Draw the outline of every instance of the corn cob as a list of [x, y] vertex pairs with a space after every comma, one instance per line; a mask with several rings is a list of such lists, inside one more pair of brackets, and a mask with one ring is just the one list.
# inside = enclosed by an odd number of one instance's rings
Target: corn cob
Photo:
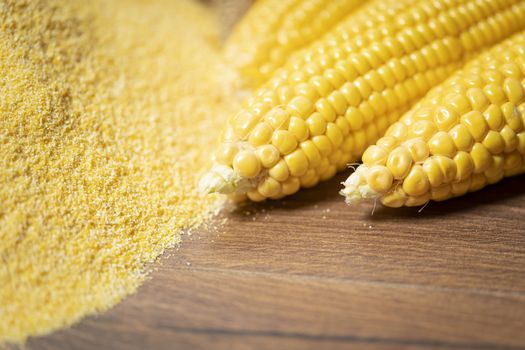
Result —
[[440, 86], [433, 90], [399, 121], [391, 126], [384, 137], [364, 152], [362, 165], [349, 177], [342, 192], [349, 204], [355, 203], [364, 198], [379, 198], [384, 205], [393, 207], [422, 205], [430, 200], [439, 201], [481, 189], [485, 186], [499, 181], [504, 177], [525, 172], [525, 31], [494, 47], [469, 63]]
[[[399, 12], [395, 23], [386, 15], [377, 17], [378, 24], [372, 31], [382, 27], [389, 28], [380, 39], [360, 47], [360, 43], [367, 34], [357, 37], [352, 36], [352, 31], [345, 32], [341, 26], [337, 35], [342, 41], [332, 50], [323, 50], [324, 58], [318, 61], [304, 59], [307, 65], [316, 65], [316, 69], [301, 68], [299, 64], [279, 72], [249, 99], [239, 113], [230, 119], [215, 155], [215, 165], [201, 180], [200, 187], [203, 192], [246, 194], [252, 201], [260, 201], [266, 198], [276, 199], [294, 193], [301, 187], [311, 187], [331, 177], [339, 170], [345, 169], [347, 164], [358, 160], [368, 145], [374, 143], [399, 116], [432, 87], [444, 80], [467, 57], [525, 27], [525, 2], [469, 0], [461, 1], [436, 0], [431, 2], [423, 1], [406, 1]], [[333, 36], [329, 35], [320, 43], [305, 51], [303, 57], [315, 57], [319, 52], [318, 47], [333, 47]], [[355, 13], [355, 22], [365, 21]], [[384, 0], [370, 5], [389, 3]], [[425, 12], [434, 15], [429, 20]]]
[[233, 63], [247, 84], [251, 86], [257, 86], [266, 80], [274, 70], [282, 65], [292, 52], [310, 43], [325, 33], [346, 15], [367, 0], [308, 0], [261, 0], [256, 2], [236, 27], [226, 43], [225, 54], [229, 61]]

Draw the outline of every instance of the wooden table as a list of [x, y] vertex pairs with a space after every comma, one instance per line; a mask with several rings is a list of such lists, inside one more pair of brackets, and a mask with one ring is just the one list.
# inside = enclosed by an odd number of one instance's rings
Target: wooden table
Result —
[[389, 349], [525, 349], [525, 176], [507, 180], [477, 193], [442, 203], [431, 203], [418, 213], [418, 208], [388, 209], [368, 203], [355, 208], [347, 207], [337, 193], [343, 176], [282, 201], [244, 207], [225, 214], [227, 222], [215, 228], [201, 229], [186, 237], [181, 247], [164, 257], [159, 268], [138, 292], [105, 314], [88, 318], [72, 328], [42, 338], [30, 340], [26, 349]]

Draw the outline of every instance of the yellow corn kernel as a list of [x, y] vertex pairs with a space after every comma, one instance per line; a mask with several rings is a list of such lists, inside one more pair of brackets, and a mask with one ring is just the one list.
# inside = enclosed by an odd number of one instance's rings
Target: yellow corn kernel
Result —
[[350, 62], [353, 66], [360, 74], [364, 74], [369, 71], [371, 67], [370, 66], [366, 59], [362, 56], [357, 54], [352, 54], [349, 58]]
[[365, 101], [360, 104], [358, 108], [362, 115], [364, 119], [364, 124], [369, 124], [373, 121], [375, 116], [375, 112], [371, 105], [368, 101]]
[[486, 179], [486, 183], [491, 184], [500, 181], [505, 175], [504, 171], [504, 167], [505, 157], [502, 155], [496, 155], [494, 156], [493, 157], [493, 161], [491, 166], [485, 170], [484, 174]]
[[330, 163], [328, 160], [328, 158], [322, 158], [321, 162], [320, 163], [315, 169], [317, 173], [321, 177], [328, 172], [328, 170], [331, 164]]
[[485, 119], [491, 130], [500, 131], [503, 127], [505, 124], [505, 120], [503, 116], [503, 114], [499, 106], [492, 104], [487, 108], [483, 114]]
[[269, 175], [276, 180], [280, 182], [282, 182], [289, 178], [289, 170], [287, 165], [284, 159], [281, 159], [281, 160], [269, 170]]
[[264, 145], [256, 148], [256, 153], [261, 162], [262, 166], [266, 168], [270, 168], [274, 166], [279, 160], [280, 154], [278, 150], [275, 146], [271, 145]]
[[518, 139], [516, 134], [510, 126], [506, 125], [501, 129], [500, 133], [505, 143], [505, 147], [504, 152], [507, 153], [511, 152], [517, 148], [518, 144]]
[[392, 174], [389, 169], [384, 166], [380, 165], [376, 165], [371, 167], [370, 171], [367, 176], [367, 182], [370, 187], [375, 191], [381, 193], [386, 191], [392, 186], [393, 178]]
[[471, 107], [469, 101], [466, 96], [463, 95], [458, 93], [454, 93], [445, 97], [446, 105], [450, 107], [456, 111], [459, 115], [464, 115], [462, 114], [466, 113], [471, 110]]
[[234, 132], [239, 138], [243, 139], [258, 122], [258, 117], [254, 116], [251, 112], [241, 111], [231, 119], [231, 125]]
[[450, 185], [448, 184], [444, 184], [437, 186], [433, 186], [431, 190], [431, 199], [435, 201], [442, 201], [448, 199], [452, 196], [452, 190]]
[[503, 73], [502, 75], [499, 71], [493, 70], [486, 70], [482, 72], [482, 74], [483, 78], [488, 82], [494, 83], [496, 84], [500, 84], [503, 82], [504, 78]]
[[293, 133], [287, 130], [278, 130], [273, 133], [271, 142], [279, 151], [283, 155], [289, 154], [295, 150], [297, 146], [297, 140]]
[[345, 81], [344, 77], [335, 69], [329, 68], [324, 71], [323, 76], [329, 81], [331, 85], [337, 89], [341, 87]]
[[277, 195], [281, 192], [281, 185], [278, 181], [271, 177], [267, 177], [265, 180], [258, 185], [257, 190], [260, 194], [266, 197], [271, 197]]
[[289, 170], [291, 175], [298, 177], [304, 175], [308, 169], [309, 164], [306, 156], [304, 152], [300, 149], [296, 149], [295, 151], [285, 156], [284, 158]]
[[287, 106], [291, 113], [302, 118], [305, 118], [309, 116], [314, 110], [314, 106], [309, 99], [303, 96], [299, 96], [295, 97], [289, 102]]
[[390, 126], [391, 122], [388, 115], [384, 115], [378, 117], [375, 124], [373, 124], [376, 128], [379, 135], [383, 135], [388, 128]]
[[362, 77], [358, 77], [353, 83], [359, 92], [361, 99], [366, 101], [371, 94], [373, 90], [366, 80]]
[[380, 135], [377, 127], [375, 123], [369, 123], [371, 124], [367, 125], [365, 129], [366, 143], [367, 146], [371, 144], [380, 137]]
[[416, 206], [421, 206], [427, 203], [431, 198], [431, 192], [427, 192], [419, 196], [410, 196], [406, 199], [405, 206], [411, 207]]
[[504, 151], [505, 147], [505, 142], [501, 134], [493, 130], [490, 130], [485, 137], [482, 143], [485, 148], [492, 154], [498, 154]]
[[442, 131], [439, 131], [429, 140], [428, 145], [430, 150], [430, 154], [435, 155], [441, 155], [446, 156], [450, 158], [454, 157], [457, 151], [453, 138], [446, 132]]
[[485, 176], [483, 173], [478, 173], [480, 174], [474, 174], [471, 178], [471, 182], [469, 190], [472, 191], [476, 191], [482, 188], [487, 184]]
[[273, 129], [269, 124], [265, 123], [258, 123], [254, 128], [250, 134], [249, 139], [250, 144], [255, 147], [265, 144], [266, 144], [270, 141], [272, 137]]
[[316, 107], [316, 111], [320, 113], [327, 122], [331, 122], [335, 120], [337, 115], [336, 112], [328, 100], [324, 99], [319, 99], [315, 106]]
[[524, 102], [525, 98], [524, 89], [519, 80], [510, 78], [506, 78], [504, 82], [503, 88], [508, 99], [511, 103], [515, 105], [519, 105], [520, 103]]
[[400, 122], [396, 122], [389, 127], [386, 132], [386, 135], [394, 137], [399, 140], [404, 139], [405, 139], [408, 133], [408, 129], [406, 125]]
[[441, 156], [437, 155], [439, 156], [433, 156], [439, 167], [442, 173], [443, 177], [443, 181], [447, 183], [451, 182], [455, 179], [457, 170], [455, 162], [450, 158], [445, 156]]
[[467, 97], [469, 100], [471, 105], [474, 110], [482, 112], [486, 110], [490, 103], [488, 99], [485, 95], [482, 89], [476, 87], [474, 88], [470, 88], [467, 92]]
[[355, 160], [354, 156], [350, 153], [344, 153], [342, 150], [342, 155], [340, 159], [338, 164], [336, 164], [338, 171], [341, 171], [347, 169], [352, 162], [355, 162]]
[[331, 143], [336, 149], [342, 144], [344, 136], [343, 135], [341, 131], [337, 126], [336, 124], [332, 123], [328, 123], [327, 125], [326, 136], [330, 139]]
[[[346, 79], [347, 83], [343, 84], [344, 85], [348, 84], [348, 81], [352, 81], [359, 76], [357, 71], [349, 61], [338, 61], [335, 65], [335, 67], [342, 76]], [[350, 103], [350, 100], [347, 101]]]
[[286, 195], [290, 195], [298, 191], [300, 187], [300, 180], [296, 177], [289, 177], [286, 181], [282, 182], [282, 193]]
[[443, 106], [436, 109], [434, 113], [434, 120], [439, 130], [444, 131], [449, 131], [452, 127], [456, 125], [459, 119], [459, 113], [454, 109]]
[[343, 117], [341, 116], [336, 119], [335, 124], [338, 127], [342, 134], [344, 141], [344, 139], [350, 132], [350, 126], [346, 119]]
[[409, 150], [413, 160], [415, 163], [424, 161], [428, 157], [431, 150], [427, 144], [420, 138], [416, 138], [407, 141], [402, 144]]
[[356, 131], [361, 129], [363, 127], [365, 120], [364, 122], [364, 117], [360, 111], [360, 110], [354, 107], [349, 107], [345, 113], [345, 117], [349, 124], [352, 131]]
[[327, 97], [327, 101], [331, 104], [337, 115], [344, 115], [345, 112], [348, 106], [347, 102], [344, 96], [339, 90], [335, 90]]
[[471, 111], [461, 117], [461, 124], [465, 126], [475, 141], [479, 142], [482, 141], [488, 131], [488, 127], [483, 116], [480, 112], [476, 111]]
[[397, 208], [402, 206], [406, 204], [407, 198], [406, 194], [399, 193], [399, 191], [396, 191], [389, 193], [381, 197], [381, 202], [386, 206]]
[[458, 124], [451, 129], [449, 133], [457, 149], [461, 151], [470, 151], [475, 141], [471, 134], [466, 126], [462, 124]]
[[336, 174], [337, 170], [337, 168], [335, 165], [331, 164], [330, 164], [327, 169], [325, 173], [321, 175], [320, 173], [320, 180], [322, 180], [323, 181], [332, 177]]
[[234, 157], [238, 152], [239, 150], [236, 144], [230, 143], [221, 143], [215, 153], [215, 158], [218, 163], [221, 164], [229, 166], [232, 165]]
[[385, 165], [387, 160], [388, 154], [383, 148], [379, 146], [374, 145], [367, 148], [362, 157], [363, 162], [364, 162], [371, 165]]
[[469, 153], [463, 151], [459, 151], [453, 159], [456, 165], [456, 172], [455, 181], [462, 181], [471, 176], [473, 172], [475, 167], [472, 159]]
[[401, 179], [405, 177], [409, 172], [413, 162], [412, 157], [409, 151], [406, 147], [401, 146], [396, 148], [392, 151], [388, 157], [386, 165], [393, 175], [394, 179]]
[[255, 101], [250, 107], [251, 111], [256, 119], [258, 121], [259, 121], [261, 117], [265, 115], [270, 109], [272, 105], [266, 102], [265, 103], [266, 98], [267, 97], [263, 95], [262, 97], [261, 95], [262, 101]]
[[312, 137], [315, 136], [323, 135], [325, 132], [327, 123], [320, 113], [316, 112], [311, 115], [306, 121], [306, 123], [309, 129], [309, 132]]
[[322, 156], [326, 157], [332, 152], [333, 148], [333, 146], [329, 138], [325, 135], [319, 135], [321, 136], [316, 136], [311, 139], [321, 154]]
[[508, 62], [508, 61], [504, 63], [503, 63], [500, 69], [501, 72], [507, 77], [519, 79], [522, 78], [522, 73], [520, 70], [519, 66], [517, 65], [513, 62]]
[[419, 137], [426, 141], [428, 141], [437, 130], [436, 126], [432, 121], [424, 120], [419, 120], [409, 126], [408, 130], [408, 134], [410, 138], [415, 138]]
[[266, 199], [266, 197], [260, 193], [255, 189], [256, 190], [251, 190], [246, 193], [246, 194], [250, 200], [256, 202], [260, 202]]
[[491, 102], [491, 103], [499, 105], [505, 102], [506, 98], [505, 94], [502, 88], [502, 87], [499, 86], [495, 84], [489, 84], [484, 87], [484, 92], [488, 98]]
[[374, 113], [373, 115], [379, 116], [382, 115], [387, 112], [387, 110], [388, 106], [381, 93], [377, 92], [373, 92], [369, 98], [368, 104], [370, 105]]
[[489, 151], [480, 143], [475, 143], [470, 153], [474, 164], [474, 173], [480, 173], [484, 171], [491, 165], [492, 161], [492, 157]]
[[435, 157], [430, 157], [425, 160], [422, 166], [424, 171], [425, 171], [430, 184], [433, 188], [439, 186], [444, 182], [445, 178], [442, 171], [439, 163]]
[[522, 154], [525, 154], [525, 131], [516, 135], [517, 139], [517, 145], [516, 149]]
[[410, 99], [409, 93], [408, 92], [404, 86], [403, 84], [398, 84], [393, 89], [396, 96], [399, 101], [400, 106], [401, 105], [405, 105]]
[[451, 191], [454, 196], [460, 196], [466, 193], [469, 189], [471, 185], [471, 178], [468, 178], [460, 182], [455, 182], [451, 184]]
[[398, 139], [392, 136], [384, 136], [378, 140], [376, 144], [383, 149], [389, 152], [389, 151], [393, 150], [397, 145], [398, 147]]
[[316, 100], [320, 97], [313, 85], [306, 83], [299, 83], [295, 88], [296, 95], [299, 96], [304, 97], [310, 101], [314, 101]]
[[522, 156], [518, 151], [514, 151], [506, 155], [504, 161], [504, 168], [505, 172], [510, 171], [514, 169], [520, 169], [523, 162]]
[[315, 144], [310, 140], [308, 140], [301, 143], [300, 146], [302, 150], [306, 156], [308, 160], [308, 162], [312, 168], [316, 168], [320, 163], [322, 158], [321, 159], [321, 154]]
[[254, 152], [245, 150], [246, 151], [241, 151], [237, 153], [233, 160], [233, 168], [239, 175], [243, 177], [250, 178], [254, 177], [258, 175], [261, 169], [261, 164], [258, 158]]
[[320, 96], [325, 97], [329, 95], [333, 90], [333, 86], [329, 83], [327, 79], [321, 76], [314, 76], [309, 82], [313, 85]]
[[314, 169], [309, 169], [304, 175], [299, 178], [301, 187], [308, 188], [315, 186], [319, 181], [319, 177]]
[[361, 96], [357, 88], [352, 83], [348, 82], [342, 86], [340, 90], [343, 95], [345, 98], [349, 106], [353, 107], [357, 107], [360, 104], [361, 100]]
[[309, 132], [308, 127], [306, 123], [303, 119], [296, 117], [292, 117], [289, 124], [288, 129], [295, 137], [299, 142], [305, 141], [308, 137], [309, 136]]
[[283, 128], [286, 128], [289, 121], [290, 115], [288, 115], [290, 114], [280, 107], [276, 107], [271, 110], [264, 116], [264, 120], [269, 123], [271, 127], [275, 129], [275, 130]]
[[336, 165], [340, 163], [340, 159], [342, 158], [342, 151], [339, 149], [337, 149], [328, 156], [328, 160], [329, 160], [331, 164]]
[[393, 110], [400, 107], [401, 105], [393, 89], [389, 88], [389, 89], [384, 90], [380, 93], [386, 105], [386, 110]]
[[430, 188], [430, 184], [425, 172], [420, 165], [414, 165], [410, 170], [408, 174], [403, 181], [403, 190], [410, 196], [419, 196], [425, 194]]
[[506, 125], [516, 132], [520, 132], [523, 128], [523, 125], [521, 120], [521, 116], [518, 110], [514, 104], [510, 102], [508, 102], [501, 105], [501, 109], [504, 116]]

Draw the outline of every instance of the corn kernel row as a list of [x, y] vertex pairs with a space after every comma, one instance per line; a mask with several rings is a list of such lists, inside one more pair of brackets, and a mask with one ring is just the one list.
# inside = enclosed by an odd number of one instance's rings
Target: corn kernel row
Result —
[[[525, 3], [512, 0], [499, 1], [485, 8], [487, 1], [475, 0], [455, 2], [437, 0], [432, 2], [421, 1], [403, 8], [399, 14], [400, 18], [405, 18], [406, 25], [391, 25], [392, 31], [375, 43], [384, 49], [381, 55], [375, 53], [371, 44], [341, 57], [330, 56], [324, 63], [314, 62], [322, 68], [317, 71], [297, 70], [295, 65], [279, 72], [247, 101], [241, 111], [230, 119], [215, 156], [216, 166], [200, 181], [203, 191], [244, 194], [256, 201], [268, 198], [279, 198], [293, 193], [301, 187], [309, 187], [329, 178], [348, 164], [359, 159], [367, 146], [375, 142], [396, 119], [430, 89], [441, 82], [469, 56], [525, 27]], [[438, 20], [434, 22], [419, 14], [421, 4], [435, 9]], [[428, 23], [436, 23], [428, 28], [436, 35], [426, 38], [420, 33]], [[462, 26], [456, 25], [458, 15], [475, 19]], [[464, 41], [471, 36], [475, 45], [464, 47]], [[476, 34], [479, 28], [485, 28], [479, 38]], [[353, 37], [349, 31], [347, 42], [352, 43]], [[353, 15], [357, 22], [362, 11]], [[313, 51], [305, 50], [304, 57], [309, 56]], [[390, 23], [392, 19], [384, 15], [384, 20]]]
[[[267, 85], [276, 88], [287, 83], [305, 81], [329, 68], [334, 68], [338, 61], [345, 58], [351, 59], [360, 74], [370, 70], [377, 69], [392, 57], [400, 57], [437, 40], [447, 37], [453, 37], [458, 39], [465, 54], [472, 56], [471, 52], [499, 41], [507, 34], [515, 31], [523, 14], [523, 3], [517, 0], [505, 1], [441, 1], [432, 2], [424, 1], [404, 3], [403, 1], [382, 1], [371, 3], [343, 22], [323, 40], [316, 43], [309, 51], [295, 57]], [[420, 65], [431, 65], [438, 57], [428, 56], [423, 52], [419, 60]], [[362, 12], [366, 14], [364, 24], [371, 27], [363, 27], [363, 23], [353, 19]], [[386, 5], [390, 6], [390, 11], [379, 15]], [[412, 6], [409, 12], [406, 6]]]
[[342, 192], [350, 204], [365, 198], [379, 198], [383, 204], [394, 207], [422, 205], [430, 200], [440, 201], [480, 189], [485, 186], [499, 181], [504, 177], [525, 172], [525, 31], [486, 52], [468, 64], [440, 86], [432, 91], [398, 122], [391, 126], [384, 137], [364, 152], [362, 165], [348, 179]]
[[225, 55], [241, 74], [247, 84], [253, 86], [259, 85], [265, 81], [275, 69], [281, 66], [294, 51], [305, 46], [318, 38], [336, 24], [346, 15], [367, 0], [311, 0], [307, 1], [297, 0], [261, 0], [256, 2], [247, 14], [235, 28], [225, 46]]

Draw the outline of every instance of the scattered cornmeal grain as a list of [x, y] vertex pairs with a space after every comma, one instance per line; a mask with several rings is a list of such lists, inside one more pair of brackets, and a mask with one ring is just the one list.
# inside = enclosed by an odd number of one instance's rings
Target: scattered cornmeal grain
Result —
[[196, 189], [196, 181], [205, 167], [209, 149], [226, 117], [236, 107], [230, 105], [229, 72], [220, 62], [214, 16], [203, 6], [188, 0], [120, 1], [48, 0], [7, 0], [0, 3], [0, 342], [23, 342], [29, 335], [40, 335], [71, 324], [86, 315], [109, 308], [138, 287], [147, 272], [145, 266], [169, 247], [180, 242], [180, 232], [202, 222], [221, 204], [218, 197], [201, 198]]

